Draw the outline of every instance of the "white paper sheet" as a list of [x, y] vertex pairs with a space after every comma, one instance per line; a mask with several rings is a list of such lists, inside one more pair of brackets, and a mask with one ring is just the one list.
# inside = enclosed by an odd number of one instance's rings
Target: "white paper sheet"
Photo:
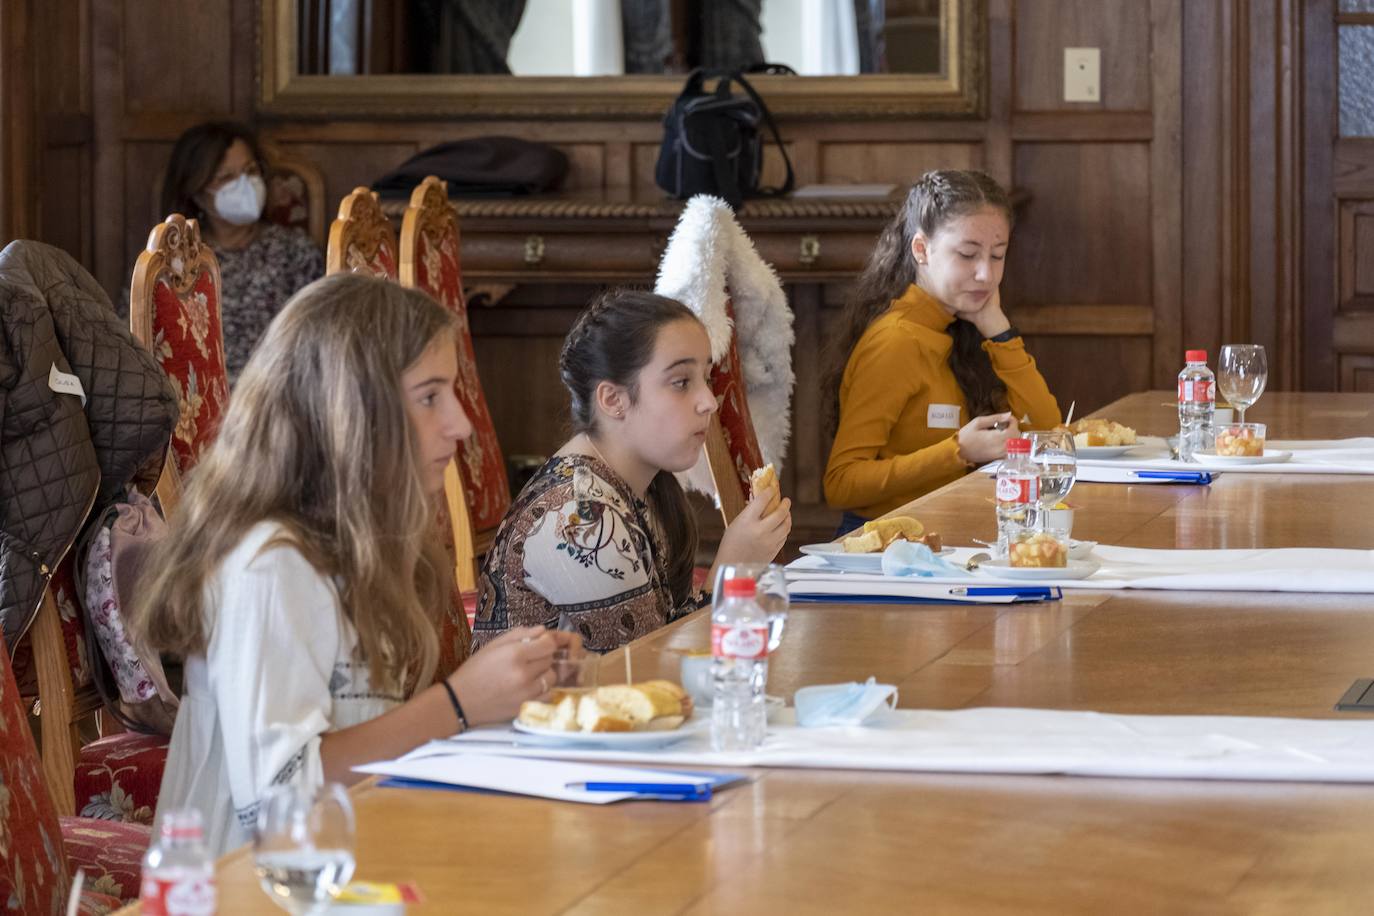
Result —
[[792, 709], [780, 712], [761, 750], [750, 753], [713, 753], [706, 733], [662, 749], [638, 752], [515, 746], [520, 735], [509, 729], [482, 729], [430, 746], [446, 753], [474, 756], [493, 754], [590, 760], [621, 760], [676, 765], [785, 767], [1008, 774], [1056, 774], [1105, 777], [1374, 783], [1374, 721], [1212, 716], [1142, 716], [1054, 710], [982, 708], [952, 711], [896, 710], [875, 726], [806, 729], [796, 726]]
[[435, 742], [395, 760], [370, 764], [354, 768], [360, 772], [398, 777], [561, 800], [593, 804], [605, 804], [638, 796], [628, 792], [591, 792], [567, 787], [571, 783], [610, 782], [702, 784], [712, 782], [709, 778], [646, 771], [641, 769], [590, 765], [586, 763], [541, 759], [513, 759], [499, 756], [455, 755], [448, 753], [435, 753], [434, 748], [446, 752], [449, 743]]
[[[1102, 564], [1092, 576], [1079, 580], [1054, 580], [1029, 582], [997, 578], [982, 572], [971, 578], [922, 578], [916, 581], [930, 585], [1026, 584], [1095, 589], [1139, 589], [1374, 594], [1374, 550], [1300, 548], [1208, 550], [1141, 549], [1098, 545], [1089, 557]], [[788, 565], [788, 571], [830, 571], [822, 558], [807, 556]], [[983, 548], [959, 547], [947, 559], [958, 566]], [[840, 573], [845, 576], [866, 577], [872, 574]]]

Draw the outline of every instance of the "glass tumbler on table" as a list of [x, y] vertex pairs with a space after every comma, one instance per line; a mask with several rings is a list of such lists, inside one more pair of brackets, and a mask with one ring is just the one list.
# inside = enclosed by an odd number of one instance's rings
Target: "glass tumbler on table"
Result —
[[254, 845], [254, 867], [261, 886], [275, 904], [292, 914], [313, 914], [323, 912], [331, 901], [338, 896], [353, 874], [355, 825], [353, 808], [344, 788], [336, 783], [327, 783], [317, 788], [289, 784], [271, 787], [260, 801]]
[[1237, 423], [1245, 424], [1245, 410], [1255, 403], [1263, 393], [1267, 380], [1267, 357], [1263, 346], [1229, 344], [1222, 347], [1218, 366], [1217, 381], [1220, 392], [1238, 412]]
[[1061, 430], [1028, 432], [1026, 436], [1031, 442], [1031, 460], [1040, 470], [1037, 527], [1042, 530], [1049, 511], [1065, 499], [1075, 483], [1077, 455], [1072, 433]]

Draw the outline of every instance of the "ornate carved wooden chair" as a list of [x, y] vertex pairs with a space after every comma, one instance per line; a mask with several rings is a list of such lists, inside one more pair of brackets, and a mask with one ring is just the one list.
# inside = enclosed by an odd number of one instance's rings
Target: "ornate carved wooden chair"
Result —
[[662, 256], [655, 292], [682, 301], [700, 317], [710, 337], [713, 364], [711, 383], [719, 405], [709, 430], [702, 461], [684, 476], [687, 486], [717, 497], [725, 522], [729, 524], [747, 504], [751, 471], [771, 461], [780, 475], [789, 435], [790, 400], [794, 377], [791, 364], [792, 316], [776, 273], [760, 256], [725, 201], [701, 194], [689, 200]]
[[0, 800], [0, 901], [8, 901], [8, 908], [23, 913], [53, 913], [64, 912], [74, 870], [81, 867], [87, 877], [80, 903], [82, 913], [106, 913], [138, 897], [141, 857], [150, 839], [147, 825], [116, 823], [84, 817], [59, 817], [47, 787], [6, 648], [0, 636]]
[[137, 259], [131, 284], [130, 319], [132, 334], [156, 356], [177, 392], [181, 415], [172, 439], [170, 455], [156, 489], [165, 516], [171, 514], [179, 497], [180, 477], [191, 469], [214, 439], [228, 405], [229, 395], [221, 320], [221, 284], [218, 264], [208, 244], [202, 243], [197, 222], [174, 213], [152, 230], [146, 248]]
[[331, 274], [346, 270], [394, 280], [398, 279], [398, 250], [396, 238], [390, 222], [383, 213], [376, 193], [364, 187], [358, 187], [341, 201], [337, 217], [330, 227], [326, 257], [326, 273]]
[[267, 198], [263, 217], [273, 223], [305, 232], [322, 248], [326, 243], [325, 198], [323, 177], [318, 168], [310, 162], [284, 153], [270, 143], [264, 143], [264, 153], [268, 159], [267, 186]]
[[475, 561], [489, 549], [496, 531], [511, 502], [505, 464], [478, 373], [462, 287], [459, 225], [442, 180], [431, 175], [414, 190], [402, 222], [400, 276], [402, 284], [425, 291], [455, 314], [459, 325], [457, 394], [475, 430], [470, 439], [461, 444], [455, 465], [446, 476], [446, 493], [457, 558], [457, 575], [461, 589], [469, 591], [476, 587]]

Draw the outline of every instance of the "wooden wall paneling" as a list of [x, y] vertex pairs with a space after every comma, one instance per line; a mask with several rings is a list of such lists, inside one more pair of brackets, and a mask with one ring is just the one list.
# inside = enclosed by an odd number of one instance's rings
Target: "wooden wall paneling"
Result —
[[34, 78], [31, 54], [33, 49], [29, 0], [13, 0], [0, 5], [0, 230], [5, 234], [0, 243], [7, 243], [11, 238], [31, 236], [36, 222], [36, 202], [32, 192], [37, 153], [34, 144], [36, 121], [34, 106]]
[[823, 371], [823, 338], [821, 332], [822, 287], [816, 284], [787, 285], [786, 291], [794, 319], [793, 365], [797, 380], [792, 401], [792, 433], [788, 459], [783, 471], [784, 492], [798, 504], [824, 504], [822, 483], [830, 444], [822, 426], [827, 394], [822, 388], [821, 375]]
[[1152, 387], [1152, 342], [1147, 336], [1117, 337], [1101, 332], [1091, 336], [1038, 335], [1028, 340], [1027, 347], [1059, 403], [1060, 411], [1066, 411], [1071, 401], [1076, 401], [1075, 416], [1084, 415], [1124, 395]]
[[1182, 194], [1180, 317], [1177, 341], [1184, 347], [1213, 347], [1223, 336], [1223, 316], [1227, 310], [1232, 287], [1224, 270], [1232, 240], [1230, 233], [1232, 198], [1224, 175], [1228, 100], [1223, 75], [1227, 70], [1226, 43], [1222, 26], [1222, 2], [1183, 4], [1181, 141], [1185, 166], [1179, 177]]
[[1103, 303], [1141, 305], [1152, 303], [1151, 205], [1150, 148], [1144, 143], [1017, 143], [1013, 157], [1017, 186], [1026, 188], [1032, 196], [1019, 220], [1009, 252], [1004, 296], [1013, 309], [1019, 302], [1093, 305]]
[[193, 112], [203, 118], [233, 116], [233, 15], [230, 1], [187, 3], [182, 0], [123, 0], [123, 84], [126, 113]]
[[160, 185], [173, 144], [170, 140], [156, 142], [132, 141], [121, 144], [124, 157], [124, 185], [122, 197], [128, 229], [123, 238], [124, 247], [121, 256], [121, 291], [127, 290], [137, 256], [145, 248], [150, 231], [169, 214], [160, 213]]
[[1374, 314], [1374, 195], [1369, 199], [1348, 198], [1338, 199], [1338, 256], [1336, 270], [1338, 284], [1337, 315], [1342, 317], [1352, 313], [1365, 312]]
[[1008, 189], [1014, 187], [1012, 139], [1011, 141], [1012, 100], [1014, 89], [1014, 45], [1012, 0], [988, 0], [987, 67], [987, 105], [988, 115], [983, 153], [983, 168], [996, 180]]
[[[1303, 288], [1301, 316], [1303, 323], [1303, 376], [1300, 387], [1310, 390], [1328, 390], [1340, 383], [1331, 342], [1331, 314], [1336, 303], [1336, 228], [1330, 218], [1336, 185], [1344, 174], [1359, 174], [1363, 170], [1339, 168], [1342, 140], [1332, 141], [1336, 134], [1336, 30], [1334, 0], [1306, 4], [1303, 21], [1303, 220]], [[1370, 143], [1367, 165], [1370, 188], [1374, 188], [1374, 143]]]
[[[1151, 106], [1151, 7], [1139, 0], [1016, 0], [1014, 11], [1015, 84], [1014, 107], [1015, 111], [1103, 110], [1126, 111], [1148, 110]], [[1096, 47], [1101, 49], [1101, 102], [1095, 103], [1063, 101], [1063, 60], [1066, 47]]]
[[881, 144], [843, 141], [828, 142], [822, 141], [820, 145], [820, 181], [824, 183], [874, 183], [889, 182], [908, 187], [927, 170], [945, 168], [967, 169], [984, 167], [982, 144], [968, 143], [891, 142]]
[[1153, 292], [1150, 300], [1155, 312], [1153, 367], [1154, 387], [1168, 388], [1183, 364], [1181, 287], [1182, 249], [1182, 132], [1181, 128], [1182, 32], [1181, 0], [1150, 0], [1150, 65], [1153, 121], [1153, 134], [1150, 145], [1150, 227]]
[[1339, 390], [1354, 392], [1374, 392], [1374, 355], [1350, 354], [1339, 354]]

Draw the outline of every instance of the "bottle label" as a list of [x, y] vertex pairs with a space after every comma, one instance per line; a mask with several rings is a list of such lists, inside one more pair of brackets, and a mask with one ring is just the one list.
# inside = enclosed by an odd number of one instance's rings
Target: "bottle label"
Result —
[[1215, 397], [1212, 381], [1207, 379], [1187, 380], [1180, 379], [1178, 383], [1178, 402], [1185, 403], [1215, 402]]
[[173, 878], [160, 878], [157, 874], [144, 871], [140, 891], [140, 908], [144, 916], [216, 916], [216, 887], [212, 876], [192, 878], [181, 876]]
[[996, 496], [999, 502], [1017, 504], [1028, 504], [1038, 499], [1038, 478], [1033, 476], [1013, 477], [998, 477], [996, 484]]
[[744, 660], [759, 660], [767, 657], [768, 631], [766, 626], [734, 626], [712, 623], [712, 652], [714, 657]]

